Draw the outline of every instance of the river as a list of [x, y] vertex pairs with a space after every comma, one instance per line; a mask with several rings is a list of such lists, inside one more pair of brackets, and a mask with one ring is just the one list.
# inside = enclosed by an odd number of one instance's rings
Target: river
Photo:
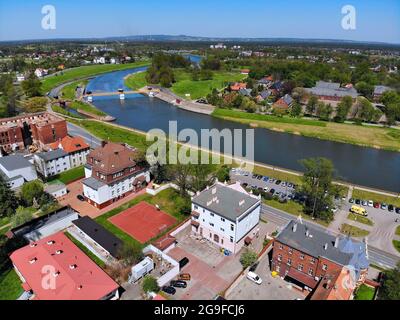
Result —
[[[267, 130], [262, 128], [255, 128], [255, 161], [266, 164], [299, 171], [303, 170], [298, 160], [313, 157], [325, 157], [333, 161], [336, 171], [336, 178], [355, 184], [395, 192], [400, 192], [400, 153], [381, 150], [334, 142]], [[99, 109], [116, 118], [116, 123], [129, 127], [145, 131], [158, 127], [168, 133], [169, 121], [173, 120], [177, 121], [178, 129], [192, 128], [200, 135], [200, 129], [249, 129], [247, 125], [215, 118], [209, 116], [186, 111], [155, 98], [151, 98], [137, 94], [127, 95], [126, 101], [119, 101], [118, 96], [108, 97], [95, 97], [93, 103]], [[146, 67], [114, 72], [101, 75], [90, 81], [87, 89], [93, 92], [108, 91], [115, 91], [121, 88], [127, 89], [124, 84], [124, 79], [129, 73], [144, 71]]]

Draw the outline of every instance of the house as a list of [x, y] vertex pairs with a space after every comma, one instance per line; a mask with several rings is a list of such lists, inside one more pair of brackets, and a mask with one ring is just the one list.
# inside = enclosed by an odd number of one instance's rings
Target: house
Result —
[[82, 137], [78, 136], [74, 137], [66, 136], [58, 141], [48, 145], [51, 150], [61, 149], [68, 153], [70, 161], [71, 168], [77, 167], [86, 164], [86, 157], [90, 151], [90, 147], [85, 141]]
[[251, 94], [252, 90], [250, 89], [242, 88], [239, 90], [239, 94], [240, 94], [244, 96], [251, 97]]
[[273, 83], [272, 83], [270, 87], [269, 88], [274, 96], [278, 95], [283, 89], [283, 83], [281, 81], [277, 81]]
[[339, 83], [335, 83], [320, 81], [318, 81], [315, 87], [311, 88], [304, 88], [304, 90], [310, 94], [317, 96], [320, 100], [336, 101], [340, 101], [343, 97], [348, 96], [352, 97], [354, 101], [357, 98], [358, 94], [357, 90], [352, 86], [347, 85], [346, 87], [341, 87]]
[[103, 142], [101, 147], [95, 149], [87, 155], [87, 162], [85, 166], [85, 178], [82, 182], [83, 186], [83, 193], [87, 202], [98, 208], [103, 208], [133, 192], [137, 192], [147, 185], [150, 180], [150, 172], [145, 168], [138, 166], [134, 158], [136, 150], [127, 145], [110, 142]]
[[292, 106], [294, 102], [293, 98], [288, 94], [286, 94], [276, 102], [273, 104], [273, 108], [286, 110]]
[[355, 241], [348, 237], [342, 236], [334, 236], [309, 225], [303, 224], [301, 220], [296, 221], [291, 220], [277, 236], [274, 241], [271, 265], [273, 271], [277, 272], [281, 277], [286, 279], [298, 286], [306, 290], [317, 292], [324, 291], [321, 289], [315, 290], [321, 285], [325, 290], [329, 279], [328, 287], [334, 287], [334, 282], [341, 277], [342, 271], [348, 275], [350, 282], [355, 284], [351, 290], [354, 291], [355, 287], [364, 282], [369, 267], [367, 248], [367, 243]]
[[38, 177], [33, 164], [24, 157], [20, 155], [8, 155], [10, 156], [0, 157], [0, 174], [11, 189], [15, 189], [20, 187], [26, 182], [36, 180]]
[[20, 82], [25, 81], [25, 76], [22, 74], [17, 74], [16, 78], [17, 82]]
[[34, 242], [13, 252], [10, 257], [16, 272], [21, 279], [24, 290], [32, 294], [31, 300], [115, 300], [119, 298], [119, 285], [115, 282], [94, 262], [70, 240], [61, 232], [59, 232]]
[[61, 149], [56, 149], [54, 150], [46, 151], [34, 154], [34, 161], [37, 172], [43, 177], [46, 178], [59, 174], [70, 169], [71, 169], [70, 159], [68, 153]]
[[381, 85], [378, 85], [374, 87], [373, 98], [373, 99], [375, 102], [379, 102], [384, 92], [394, 90], [389, 87]]
[[223, 183], [219, 182], [197, 194], [192, 199], [192, 232], [205, 238], [214, 244], [232, 253], [238, 253], [244, 244], [249, 244], [258, 231], [258, 227], [260, 216], [261, 201], [260, 197], [250, 194], [237, 183], [230, 185], [226, 185]]
[[250, 73], [250, 69], [242, 69], [241, 72], [242, 75], [248, 75]]
[[106, 62], [105, 57], [96, 57], [95, 59], [94, 57], [93, 63], [96, 64], [105, 64]]
[[100, 248], [103, 254], [107, 256], [111, 256], [118, 259], [119, 254], [119, 250], [123, 247], [123, 242], [117, 237], [108, 231], [102, 226], [86, 215], [85, 217], [73, 221], [74, 229], [74, 233], [78, 234], [80, 238], [84, 239], [84, 243], [89, 243], [96, 247]]
[[264, 101], [269, 98], [272, 94], [273, 93], [269, 90], [264, 90], [259, 93], [259, 94], [256, 98], [258, 102]]
[[51, 195], [55, 198], [60, 198], [66, 195], [67, 193], [67, 188], [65, 184], [61, 182], [56, 180], [56, 181], [49, 183], [44, 187], [44, 191]]
[[237, 82], [230, 85], [230, 90], [233, 91], [237, 91], [237, 92], [241, 89], [245, 89], [247, 88], [247, 84], [245, 83], [239, 83]]
[[56, 141], [66, 136], [68, 132], [65, 119], [46, 112], [38, 112], [40, 113], [29, 114], [13, 117], [0, 119], [0, 146], [7, 152], [9, 152], [24, 149], [33, 144], [35, 144], [41, 147], [45, 145]]
[[257, 81], [258, 85], [261, 85], [267, 88], [271, 88], [270, 87], [273, 83], [273, 77], [271, 76], [267, 76], [269, 77], [264, 77], [261, 79]]
[[68, 206], [65, 206], [45, 215], [33, 219], [17, 227], [12, 229], [6, 234], [8, 238], [19, 237], [24, 238], [27, 242], [36, 241], [60, 231], [64, 230], [71, 226], [73, 221], [79, 218], [79, 214]]
[[34, 75], [35, 73], [36, 77], [41, 78], [47, 75], [48, 74], [48, 70], [40, 68], [37, 68], [34, 72]]

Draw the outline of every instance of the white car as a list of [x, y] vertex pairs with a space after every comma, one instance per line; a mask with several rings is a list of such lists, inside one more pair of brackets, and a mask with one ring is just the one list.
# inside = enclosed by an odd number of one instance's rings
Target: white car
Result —
[[255, 273], [251, 271], [249, 271], [247, 275], [247, 279], [248, 279], [253, 282], [259, 285], [262, 283], [262, 279]]
[[371, 199], [370, 201], [369, 199], [368, 204], [369, 207], [373, 207], [374, 205], [374, 203]]

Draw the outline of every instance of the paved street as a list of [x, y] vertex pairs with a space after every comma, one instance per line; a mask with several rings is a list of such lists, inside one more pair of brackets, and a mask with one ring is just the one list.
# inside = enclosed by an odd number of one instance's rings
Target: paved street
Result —
[[70, 135], [75, 136], [80, 136], [89, 144], [91, 148], [96, 148], [100, 146], [101, 146], [101, 140], [95, 137], [89, 133], [89, 132], [82, 128], [78, 126], [71, 123], [67, 122], [68, 132]]

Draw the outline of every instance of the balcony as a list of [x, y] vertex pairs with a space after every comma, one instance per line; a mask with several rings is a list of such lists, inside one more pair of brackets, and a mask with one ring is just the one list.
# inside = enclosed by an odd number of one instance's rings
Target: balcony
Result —
[[198, 219], [200, 215], [198, 212], [194, 211], [192, 211], [191, 216], [195, 218], [196, 219]]
[[195, 227], [196, 228], [198, 228], [200, 224], [199, 222], [192, 220], [191, 223], [191, 225]]

